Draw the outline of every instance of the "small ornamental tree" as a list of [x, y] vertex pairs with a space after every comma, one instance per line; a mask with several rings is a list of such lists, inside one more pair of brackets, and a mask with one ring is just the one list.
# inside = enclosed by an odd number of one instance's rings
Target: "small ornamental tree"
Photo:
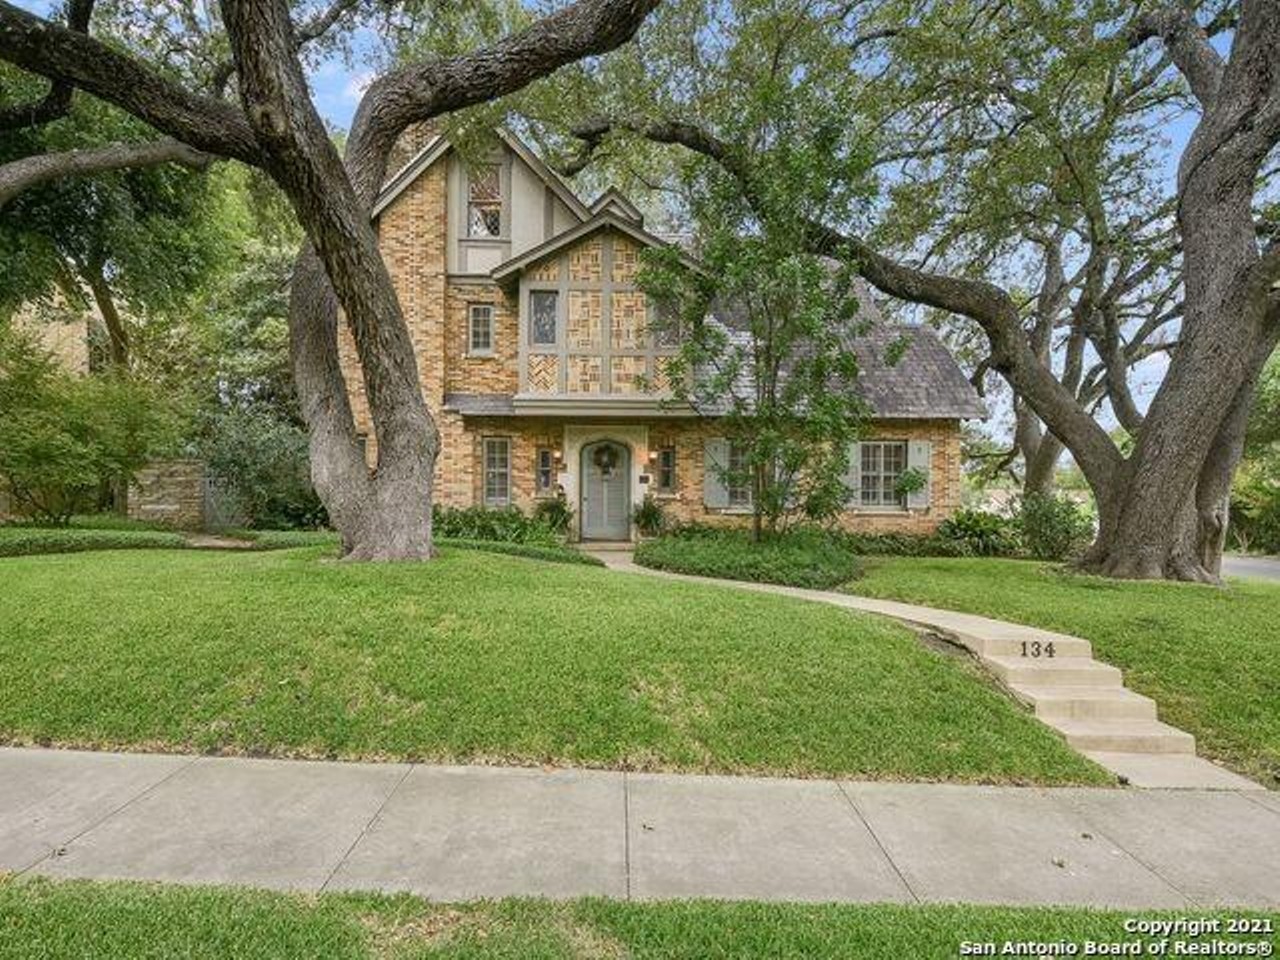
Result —
[[128, 482], [143, 464], [174, 442], [178, 426], [163, 397], [146, 386], [115, 373], [79, 378], [66, 373], [28, 337], [6, 325], [0, 325], [0, 479], [20, 512], [54, 523], [66, 524], [74, 513], [92, 509], [105, 482]]
[[658, 337], [681, 341], [680, 353], [668, 363], [668, 376], [677, 399], [714, 418], [735, 450], [730, 462], [711, 466], [729, 488], [749, 489], [755, 539], [787, 528], [798, 518], [822, 523], [841, 511], [850, 496], [846, 481], [851, 443], [859, 436], [865, 409], [854, 388], [859, 364], [851, 345], [859, 325], [857, 300], [850, 266], [804, 252], [789, 199], [779, 196], [779, 215], [761, 218], [734, 193], [711, 182], [693, 187], [693, 207], [700, 229], [699, 269], [690, 268], [673, 248], [648, 253], [639, 282], [660, 305]]

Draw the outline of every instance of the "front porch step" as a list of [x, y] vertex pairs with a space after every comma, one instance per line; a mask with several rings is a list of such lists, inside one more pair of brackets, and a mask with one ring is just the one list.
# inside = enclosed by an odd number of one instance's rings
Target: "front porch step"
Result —
[[1195, 754], [1195, 740], [1192, 735], [1156, 720], [1142, 720], [1122, 719], [1099, 720], [1055, 719], [1049, 724], [1064, 734], [1069, 745], [1080, 751], [1157, 754]]
[[1059, 657], [1038, 659], [1016, 656], [988, 656], [984, 658], [1001, 680], [1013, 687], [1062, 687], [1066, 686], [1121, 687], [1122, 675], [1119, 669], [1084, 657]]
[[1034, 708], [1036, 716], [1044, 720], [1065, 719], [1091, 720], [1098, 719], [1139, 719], [1156, 720], [1157, 708], [1153, 700], [1122, 687], [1039, 687], [1013, 688], [1016, 695]]

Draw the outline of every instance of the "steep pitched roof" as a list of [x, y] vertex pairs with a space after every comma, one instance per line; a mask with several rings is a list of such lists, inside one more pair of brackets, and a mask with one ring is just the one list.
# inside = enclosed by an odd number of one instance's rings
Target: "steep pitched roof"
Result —
[[602, 193], [590, 206], [591, 213], [596, 214], [606, 210], [611, 210], [623, 217], [643, 226], [644, 218], [639, 209], [620, 191], [616, 188], [611, 186]]
[[[853, 282], [860, 309], [855, 324], [850, 327], [842, 341], [858, 360], [858, 374], [852, 389], [863, 399], [873, 417], [880, 419], [982, 419], [988, 414], [984, 405], [952, 355], [931, 327], [885, 320], [868, 286], [860, 279]], [[747, 320], [735, 304], [717, 304], [713, 319], [734, 339], [745, 344]], [[749, 371], [734, 389], [742, 396], [752, 394]]]
[[[452, 148], [452, 144], [442, 135], [436, 135], [395, 174], [385, 184], [373, 206], [372, 215], [376, 217], [398, 197], [414, 180]], [[499, 127], [494, 134], [535, 172], [535, 173], [580, 220], [586, 220], [592, 212], [576, 195], [558, 174], [553, 170], [515, 134], [508, 130]]]

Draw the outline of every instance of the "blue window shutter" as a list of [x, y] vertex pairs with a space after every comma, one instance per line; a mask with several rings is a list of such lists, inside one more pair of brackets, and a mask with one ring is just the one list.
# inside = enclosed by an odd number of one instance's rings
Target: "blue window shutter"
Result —
[[907, 499], [907, 505], [909, 509], [920, 510], [927, 509], [930, 505], [932, 481], [931, 471], [932, 445], [930, 441], [924, 440], [913, 440], [908, 443], [908, 468], [918, 469], [925, 475], [926, 481], [925, 485], [921, 490], [910, 493]]
[[704, 440], [704, 503], [706, 507], [722, 509], [729, 507], [729, 495], [728, 488], [724, 480], [724, 472], [729, 466], [729, 443], [725, 438], [714, 437]]

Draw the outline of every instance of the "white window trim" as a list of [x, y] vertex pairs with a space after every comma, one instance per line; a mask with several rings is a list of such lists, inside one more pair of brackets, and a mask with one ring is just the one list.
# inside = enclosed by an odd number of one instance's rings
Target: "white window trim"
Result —
[[[902, 497], [897, 503], [885, 503], [867, 504], [862, 502], [862, 491], [860, 486], [855, 493], [853, 511], [858, 513], [875, 514], [905, 514], [910, 512], [906, 497]], [[903, 451], [903, 471], [908, 470], [909, 450], [908, 441], [896, 439], [879, 439], [863, 441], [858, 445], [857, 454], [861, 459], [865, 446], [900, 446]], [[860, 459], [858, 475], [860, 479], [865, 476]], [[875, 475], [880, 478], [885, 475], [883, 469]], [[883, 463], [883, 450], [881, 454]]]
[[[467, 309], [467, 357], [492, 358], [495, 354], [495, 309], [492, 303], [469, 303]], [[474, 334], [476, 315], [477, 311], [487, 311], [489, 343], [488, 348], [479, 348], [474, 345]]]
[[[481, 498], [484, 508], [502, 508], [512, 506], [512, 465], [511, 461], [512, 451], [512, 442], [510, 437], [500, 436], [484, 436], [482, 440], [482, 485]], [[491, 444], [502, 444], [505, 448], [505, 481], [506, 495], [504, 500], [491, 499], [489, 495], [489, 479], [490, 475], [489, 456]]]

